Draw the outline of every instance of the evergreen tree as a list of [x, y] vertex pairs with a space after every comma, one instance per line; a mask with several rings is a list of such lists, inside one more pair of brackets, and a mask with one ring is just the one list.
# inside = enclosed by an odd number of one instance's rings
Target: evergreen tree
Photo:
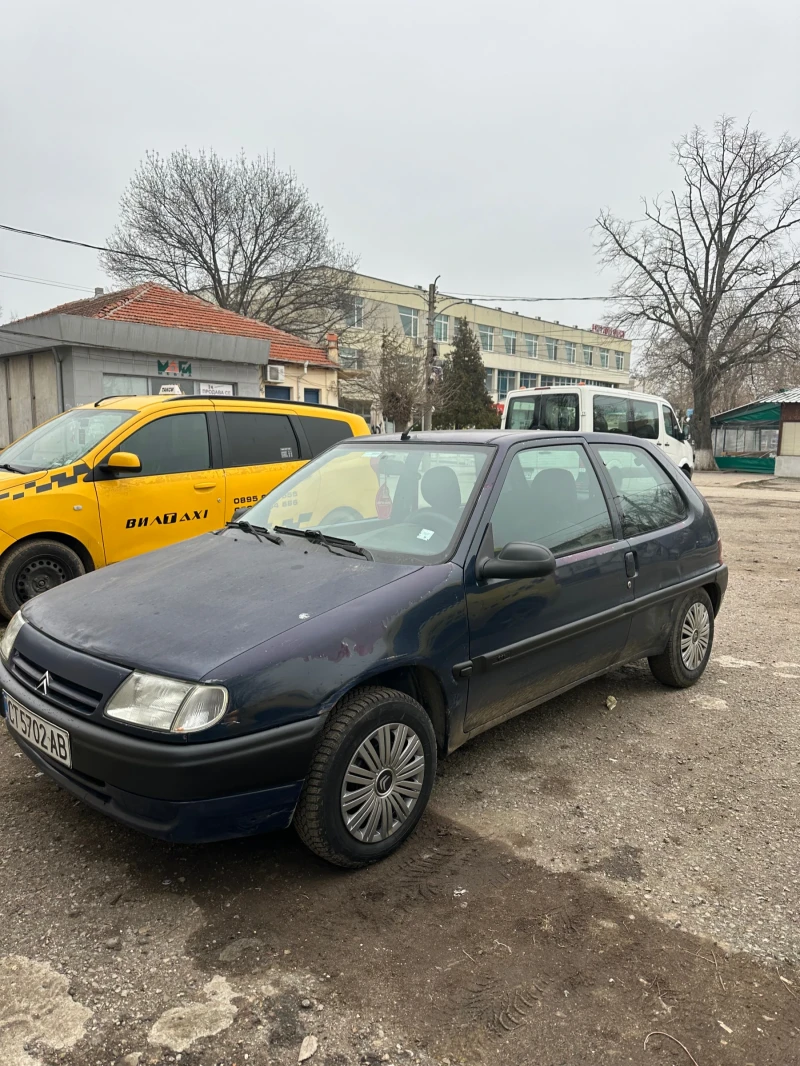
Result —
[[434, 428], [499, 428], [500, 417], [485, 385], [485, 369], [481, 356], [479, 341], [465, 319], [456, 320], [453, 348], [448, 361], [444, 365], [441, 380], [435, 392], [433, 422]]

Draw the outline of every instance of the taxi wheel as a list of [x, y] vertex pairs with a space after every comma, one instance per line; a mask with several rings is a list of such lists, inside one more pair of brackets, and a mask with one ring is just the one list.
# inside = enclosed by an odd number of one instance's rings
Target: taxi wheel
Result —
[[26, 602], [37, 595], [85, 573], [85, 566], [75, 551], [58, 541], [41, 539], [25, 542], [10, 549], [5, 555], [0, 566], [0, 612], [9, 618]]
[[363, 686], [346, 695], [329, 715], [312, 760], [293, 822], [301, 839], [317, 855], [338, 866], [355, 869], [388, 856], [411, 834], [427, 805], [436, 772], [437, 748], [432, 722], [422, 706], [406, 694], [390, 688]]

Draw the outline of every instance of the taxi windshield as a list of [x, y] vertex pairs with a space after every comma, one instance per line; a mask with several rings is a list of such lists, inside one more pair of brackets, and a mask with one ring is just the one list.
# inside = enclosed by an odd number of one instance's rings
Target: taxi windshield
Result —
[[493, 454], [492, 446], [453, 445], [408, 441], [334, 446], [291, 476], [247, 512], [247, 521], [255, 526], [282, 527], [288, 530], [318, 530], [327, 536], [350, 540], [382, 560], [434, 562], [449, 558]]
[[135, 413], [129, 410], [76, 408], [45, 423], [10, 445], [0, 453], [0, 465], [22, 473], [56, 468], [74, 463], [103, 440], [109, 434]]

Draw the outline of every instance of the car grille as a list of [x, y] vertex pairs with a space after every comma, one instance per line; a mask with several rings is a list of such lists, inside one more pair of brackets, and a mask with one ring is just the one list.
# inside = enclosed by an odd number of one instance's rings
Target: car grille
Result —
[[50, 672], [46, 692], [40, 686], [46, 670], [18, 652], [12, 657], [11, 672], [17, 680], [41, 699], [68, 712], [89, 715], [95, 711], [103, 698], [102, 694], [91, 690]]

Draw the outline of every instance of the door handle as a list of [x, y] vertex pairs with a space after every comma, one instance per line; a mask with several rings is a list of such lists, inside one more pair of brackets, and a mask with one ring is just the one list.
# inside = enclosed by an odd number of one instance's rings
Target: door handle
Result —
[[627, 578], [631, 579], [637, 577], [638, 571], [635, 552], [631, 551], [625, 552], [625, 566]]
[[216, 483], [212, 482], [201, 482], [199, 483], [194, 483], [195, 490], [200, 491], [206, 491], [214, 489], [216, 487]]

